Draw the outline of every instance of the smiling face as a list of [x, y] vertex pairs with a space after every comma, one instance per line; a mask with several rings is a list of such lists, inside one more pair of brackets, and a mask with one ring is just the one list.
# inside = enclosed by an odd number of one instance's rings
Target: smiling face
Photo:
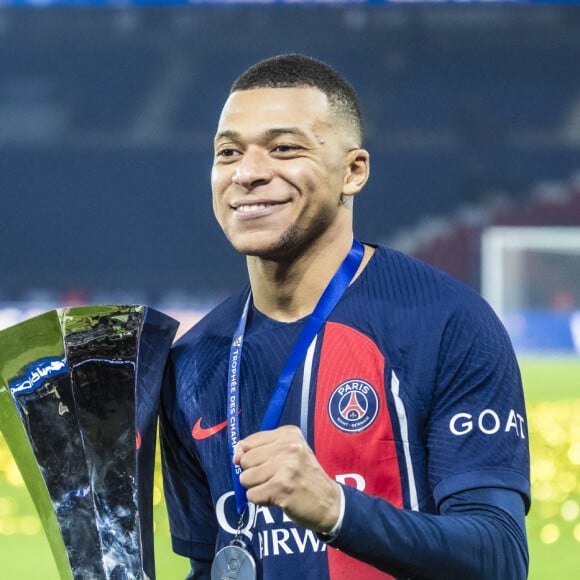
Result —
[[298, 88], [261, 88], [233, 92], [222, 109], [215, 140], [215, 154], [211, 180], [212, 184], [214, 213], [226, 236], [236, 250], [244, 254], [271, 259], [289, 259], [304, 252], [316, 241], [320, 244], [332, 244], [346, 236], [349, 243], [352, 236], [352, 209], [347, 200], [365, 184], [368, 173], [368, 154], [359, 148], [352, 130], [329, 106], [326, 94], [315, 88], [302, 87]]

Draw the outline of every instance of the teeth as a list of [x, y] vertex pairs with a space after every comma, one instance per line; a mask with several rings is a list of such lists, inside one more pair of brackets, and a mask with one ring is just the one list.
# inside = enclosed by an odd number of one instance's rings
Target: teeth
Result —
[[247, 213], [261, 210], [266, 209], [267, 205], [262, 203], [261, 204], [245, 205], [241, 205], [236, 208], [236, 210], [243, 213]]

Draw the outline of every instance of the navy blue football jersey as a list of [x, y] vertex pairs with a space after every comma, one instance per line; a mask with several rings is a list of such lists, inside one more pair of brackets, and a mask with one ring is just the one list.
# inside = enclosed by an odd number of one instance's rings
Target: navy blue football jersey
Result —
[[[529, 502], [529, 458], [525, 408], [517, 363], [507, 334], [490, 307], [476, 292], [435, 268], [397, 252], [379, 247], [363, 272], [347, 290], [310, 347], [297, 372], [282, 414], [281, 424], [299, 425], [327, 474], [340, 483], [360, 490], [360, 518], [375, 518], [378, 497], [399, 508], [435, 514], [445, 498], [462, 491], [483, 487], [516, 490]], [[231, 474], [227, 413], [228, 358], [232, 337], [250, 289], [244, 289], [212, 311], [173, 346], [163, 393], [162, 431], [165, 490], [174, 550], [184, 556], [207, 561], [233, 538], [239, 526]], [[258, 560], [264, 577], [279, 580], [306, 579], [386, 578], [390, 576], [323, 543], [314, 532], [298, 527], [277, 508], [250, 505], [240, 528]], [[240, 368], [240, 425], [242, 438], [258, 430], [283, 366], [305, 322], [281, 323], [250, 309]]]

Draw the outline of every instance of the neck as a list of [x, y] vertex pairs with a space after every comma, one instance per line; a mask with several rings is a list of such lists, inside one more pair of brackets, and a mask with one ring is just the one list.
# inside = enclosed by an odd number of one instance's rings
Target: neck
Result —
[[[339, 246], [333, 246], [332, 250], [322, 251], [315, 246], [295, 260], [288, 262], [283, 262], [248, 256], [247, 262], [254, 304], [259, 311], [271, 318], [284, 322], [292, 322], [310, 315], [328, 284], [350, 250], [352, 239], [347, 239]], [[355, 278], [359, 275], [374, 251], [371, 247], [365, 247], [365, 256]]]

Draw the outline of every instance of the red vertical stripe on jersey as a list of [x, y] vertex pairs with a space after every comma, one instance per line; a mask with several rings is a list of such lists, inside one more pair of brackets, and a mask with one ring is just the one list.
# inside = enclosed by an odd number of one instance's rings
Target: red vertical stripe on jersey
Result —
[[[329, 475], [344, 483], [360, 488], [367, 494], [382, 497], [398, 507], [403, 506], [400, 474], [391, 420], [386, 400], [385, 387], [385, 360], [379, 349], [368, 337], [349, 327], [336, 323], [326, 323], [316, 384], [316, 397], [314, 421], [314, 447], [317, 458]], [[372, 386], [378, 398], [378, 411], [374, 420], [359, 432], [350, 432], [339, 429], [332, 421], [329, 412], [329, 403], [337, 388], [346, 381], [365, 381]], [[330, 580], [364, 579], [369, 580], [391, 578], [387, 575], [337, 550], [329, 548], [328, 554]]]

